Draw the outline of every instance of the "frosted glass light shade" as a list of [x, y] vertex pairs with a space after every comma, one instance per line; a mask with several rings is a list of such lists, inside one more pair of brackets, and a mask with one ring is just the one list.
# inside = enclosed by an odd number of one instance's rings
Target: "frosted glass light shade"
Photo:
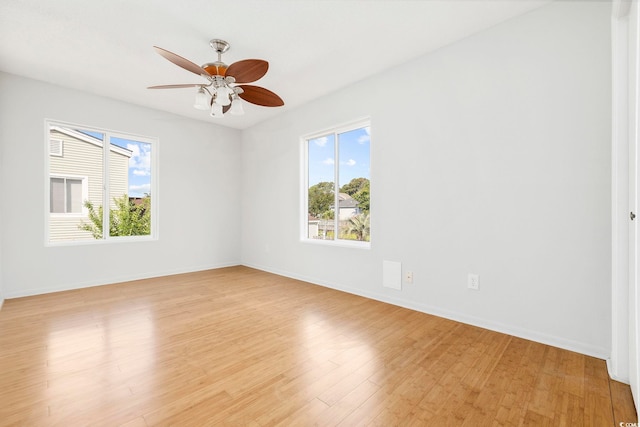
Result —
[[242, 101], [238, 98], [233, 99], [233, 100], [231, 104], [230, 113], [234, 115], [243, 115], [244, 111]]
[[205, 92], [203, 88], [200, 88], [196, 94], [195, 98], [194, 107], [195, 108], [201, 110], [208, 110], [209, 108], [209, 98], [207, 94]]
[[227, 87], [223, 86], [216, 89], [216, 95], [215, 102], [220, 105], [223, 106], [228, 106], [231, 102], [229, 95], [230, 95], [229, 90]]

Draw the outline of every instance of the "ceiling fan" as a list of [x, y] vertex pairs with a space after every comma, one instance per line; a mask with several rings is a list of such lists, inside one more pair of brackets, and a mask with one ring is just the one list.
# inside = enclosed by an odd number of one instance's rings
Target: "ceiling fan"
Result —
[[235, 115], [245, 114], [240, 99], [259, 106], [274, 107], [285, 105], [283, 100], [277, 95], [269, 90], [259, 86], [244, 84], [254, 82], [265, 75], [269, 66], [268, 62], [260, 59], [246, 59], [227, 65], [221, 60], [222, 54], [229, 50], [230, 46], [228, 42], [218, 39], [210, 40], [210, 45], [218, 54], [218, 61], [200, 66], [170, 51], [154, 46], [156, 52], [171, 62], [186, 70], [203, 77], [208, 81], [204, 83], [163, 85], [147, 87], [150, 89], [167, 89], [197, 87], [194, 107], [203, 110], [210, 110], [212, 118], [222, 118], [227, 111]]

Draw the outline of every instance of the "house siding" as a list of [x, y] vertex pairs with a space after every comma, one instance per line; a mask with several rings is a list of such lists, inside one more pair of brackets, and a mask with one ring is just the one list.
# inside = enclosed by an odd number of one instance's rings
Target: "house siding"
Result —
[[[49, 176], [72, 177], [79, 177], [86, 179], [87, 199], [97, 208], [103, 204], [103, 150], [102, 146], [85, 141], [52, 129], [49, 138], [63, 141], [62, 156], [49, 155]], [[82, 214], [49, 214], [49, 241], [56, 241], [93, 239], [92, 233], [79, 229], [80, 224], [90, 222], [85, 208]], [[109, 176], [111, 192], [110, 207], [114, 207], [113, 197], [118, 197], [128, 193], [128, 163], [129, 157], [112, 150], [109, 159]]]
[[109, 157], [109, 178], [110, 194], [109, 201], [111, 208], [115, 208], [114, 198], [117, 198], [128, 195], [128, 162], [129, 158], [119, 153], [112, 151]]

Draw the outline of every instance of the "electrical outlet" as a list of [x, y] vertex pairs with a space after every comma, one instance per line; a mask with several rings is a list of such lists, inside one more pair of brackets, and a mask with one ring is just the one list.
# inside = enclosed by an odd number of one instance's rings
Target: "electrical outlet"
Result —
[[414, 283], [413, 282], [413, 272], [409, 271], [405, 272], [405, 283], [410, 284]]
[[470, 274], [472, 273], [468, 274], [468, 280], [467, 284], [469, 289], [478, 290], [479, 290], [479, 275], [477, 274]]

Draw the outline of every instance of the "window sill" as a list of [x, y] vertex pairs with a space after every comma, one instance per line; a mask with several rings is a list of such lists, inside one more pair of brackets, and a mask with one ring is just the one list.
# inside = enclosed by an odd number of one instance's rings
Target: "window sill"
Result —
[[50, 213], [50, 217], [53, 218], [79, 218], [88, 219], [88, 214], [84, 213]]
[[144, 236], [114, 236], [107, 239], [89, 239], [67, 240], [57, 240], [45, 242], [46, 247], [75, 246], [99, 245], [119, 243], [144, 242], [156, 241], [159, 239], [155, 236], [151, 236], [148, 235]]
[[302, 238], [301, 241], [302, 243], [306, 243], [314, 245], [325, 246], [330, 246], [345, 247], [359, 249], [364, 249], [368, 250], [372, 247], [370, 242], [355, 241], [343, 240], [334, 240], [314, 239]]

